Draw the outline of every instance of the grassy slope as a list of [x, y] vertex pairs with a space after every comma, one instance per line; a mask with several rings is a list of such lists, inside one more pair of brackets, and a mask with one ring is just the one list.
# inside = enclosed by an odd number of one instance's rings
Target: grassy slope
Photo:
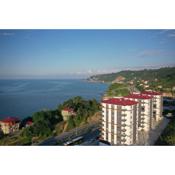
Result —
[[108, 89], [106, 93], [107, 96], [124, 96], [129, 95], [130, 91], [127, 85], [126, 84], [122, 84], [114, 83], [115, 84], [111, 84]]

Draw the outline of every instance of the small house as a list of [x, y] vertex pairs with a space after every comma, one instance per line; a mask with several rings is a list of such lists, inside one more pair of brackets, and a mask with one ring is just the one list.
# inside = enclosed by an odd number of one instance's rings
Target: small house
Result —
[[61, 113], [63, 117], [63, 120], [66, 121], [68, 120], [70, 116], [75, 116], [76, 115], [75, 111], [71, 108], [66, 108], [62, 109]]
[[2, 120], [0, 120], [0, 124], [1, 130], [2, 130], [4, 134], [9, 134], [19, 130], [19, 126], [20, 120], [18, 118], [14, 117], [8, 117]]

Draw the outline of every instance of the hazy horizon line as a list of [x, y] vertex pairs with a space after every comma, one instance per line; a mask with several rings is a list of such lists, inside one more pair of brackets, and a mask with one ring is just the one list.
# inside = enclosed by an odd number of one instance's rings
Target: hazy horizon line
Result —
[[35, 80], [46, 79], [51, 80], [49, 79], [58, 80], [71, 80], [75, 79], [79, 80], [86, 79], [92, 76], [108, 74], [117, 73], [123, 71], [133, 71], [150, 70], [154, 70], [164, 68], [171, 68], [175, 67], [175, 66], [173, 63], [172, 65], [168, 65], [162, 66], [163, 65], [151, 66], [146, 66], [148, 67], [142, 66], [136, 67], [130, 68], [132, 67], [121, 68], [117, 70], [113, 70], [101, 73], [97, 73], [93, 72], [90, 74], [84, 74], [76, 75], [78, 74], [66, 75], [67, 74], [63, 75], [28, 75], [20, 76], [20, 75], [15, 77], [9, 76], [3, 76], [5, 77], [0, 76], [0, 80], [29, 80], [27, 79]]

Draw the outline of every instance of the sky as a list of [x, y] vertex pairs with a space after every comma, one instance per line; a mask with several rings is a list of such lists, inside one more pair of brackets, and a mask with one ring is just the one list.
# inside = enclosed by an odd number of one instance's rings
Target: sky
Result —
[[27, 78], [84, 78], [95, 74], [99, 74], [115, 72], [122, 70], [134, 70], [155, 68], [171, 66], [175, 66], [175, 30], [0, 30], [0, 79]]

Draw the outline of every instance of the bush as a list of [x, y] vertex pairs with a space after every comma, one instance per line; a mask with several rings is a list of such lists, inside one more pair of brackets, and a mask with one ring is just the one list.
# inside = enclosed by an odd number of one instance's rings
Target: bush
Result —
[[55, 125], [59, 122], [62, 121], [62, 117], [61, 115], [57, 115], [59, 114], [58, 111], [41, 111], [33, 114], [32, 118], [34, 123], [33, 125], [24, 129], [22, 133], [22, 136], [31, 138], [34, 137], [47, 137], [51, 135], [53, 130], [55, 129]]
[[71, 130], [72, 129], [76, 127], [74, 126], [76, 126], [74, 121], [72, 117], [71, 116], [67, 122], [67, 130]]

